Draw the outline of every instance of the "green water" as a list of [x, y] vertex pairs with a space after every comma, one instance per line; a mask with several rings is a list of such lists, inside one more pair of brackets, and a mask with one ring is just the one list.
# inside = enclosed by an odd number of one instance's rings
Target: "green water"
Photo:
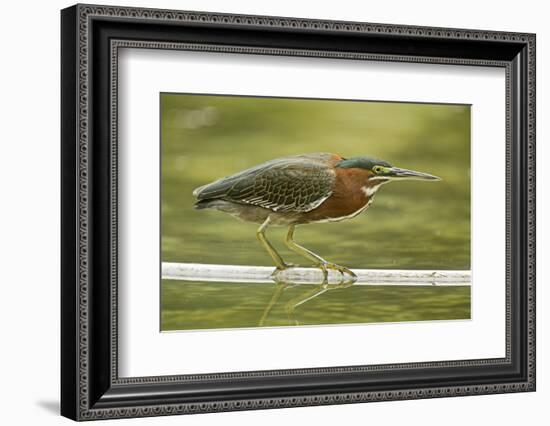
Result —
[[[316, 286], [302, 285], [281, 289], [277, 285], [209, 283], [201, 282], [185, 283], [166, 280], [163, 284], [163, 298], [161, 320], [162, 330], [174, 330], [222, 328], [289, 326], [302, 325], [367, 323], [410, 321], [465, 319], [470, 318], [470, 286], [447, 287], [375, 286], [356, 285], [347, 288], [330, 290], [310, 300], [304, 300], [320, 289]], [[281, 294], [273, 307], [269, 309], [270, 302], [279, 290]], [[303, 300], [303, 304], [294, 306]]]
[[[260, 265], [272, 266], [272, 260], [259, 245], [255, 236], [257, 225], [241, 222], [222, 212], [193, 209], [193, 188], [276, 157], [318, 151], [332, 152], [347, 157], [367, 155], [383, 159], [397, 166], [438, 175], [444, 179], [439, 182], [393, 182], [384, 186], [367, 212], [351, 220], [336, 223], [307, 225], [297, 228], [295, 240], [331, 261], [352, 268], [470, 270], [470, 110], [468, 106], [277, 99], [163, 94], [161, 98], [161, 167], [162, 261], [167, 262], [185, 262], [213, 264]], [[466, 287], [352, 287], [329, 291], [296, 309], [299, 324], [321, 324], [470, 318], [470, 293]], [[162, 281], [162, 330], [256, 326], [276, 286], [214, 283], [190, 283]], [[304, 286], [298, 286], [284, 291], [263, 325], [292, 325], [288, 318], [285, 299]], [[268, 229], [268, 237], [288, 262], [304, 263], [283, 245], [285, 228]]]

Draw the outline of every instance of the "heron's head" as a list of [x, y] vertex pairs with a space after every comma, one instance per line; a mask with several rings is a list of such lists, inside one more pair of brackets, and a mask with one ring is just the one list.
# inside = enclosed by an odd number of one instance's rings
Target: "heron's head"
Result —
[[369, 188], [374, 185], [379, 186], [379, 184], [400, 180], [414, 180], [437, 181], [442, 179], [430, 174], [392, 166], [388, 162], [370, 157], [361, 156], [340, 160], [336, 165], [337, 168], [352, 169], [361, 169], [368, 172], [366, 175]]

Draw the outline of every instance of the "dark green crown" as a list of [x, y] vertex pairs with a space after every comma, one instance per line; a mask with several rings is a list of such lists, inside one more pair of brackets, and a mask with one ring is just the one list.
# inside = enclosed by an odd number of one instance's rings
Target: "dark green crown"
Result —
[[343, 159], [339, 161], [336, 165], [336, 167], [343, 168], [359, 168], [371, 170], [375, 166], [392, 167], [388, 162], [370, 157], [363, 156], [359, 157], [354, 157], [347, 159]]

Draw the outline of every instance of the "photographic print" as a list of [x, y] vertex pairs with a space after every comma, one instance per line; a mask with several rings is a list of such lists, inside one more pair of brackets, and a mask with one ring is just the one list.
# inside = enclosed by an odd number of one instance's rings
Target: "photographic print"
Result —
[[471, 315], [470, 236], [470, 105], [457, 104], [435, 104], [168, 93], [160, 93], [161, 150], [161, 331], [308, 326], [418, 321], [467, 320]]

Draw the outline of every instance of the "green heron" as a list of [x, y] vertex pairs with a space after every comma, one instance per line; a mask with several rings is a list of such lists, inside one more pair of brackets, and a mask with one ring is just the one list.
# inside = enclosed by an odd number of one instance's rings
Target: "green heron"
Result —
[[370, 206], [378, 189], [384, 184], [394, 180], [416, 179], [421, 180], [441, 180], [437, 177], [429, 174], [394, 167], [387, 162], [366, 156], [349, 158], [329, 153], [313, 153], [274, 159], [200, 187], [194, 190], [193, 194], [198, 200], [194, 207], [198, 209], [214, 209], [228, 213], [242, 220], [261, 224], [256, 233], [259, 240], [273, 259], [276, 265], [275, 273], [294, 266], [286, 263], [267, 239], [265, 233], [268, 226], [289, 226], [285, 242], [290, 249], [306, 258], [322, 271], [326, 281], [329, 270], [334, 270], [355, 278], [355, 274], [347, 268], [327, 261], [318, 255], [296, 243], [293, 238], [296, 225], [312, 223], [335, 222], [356, 217]]

